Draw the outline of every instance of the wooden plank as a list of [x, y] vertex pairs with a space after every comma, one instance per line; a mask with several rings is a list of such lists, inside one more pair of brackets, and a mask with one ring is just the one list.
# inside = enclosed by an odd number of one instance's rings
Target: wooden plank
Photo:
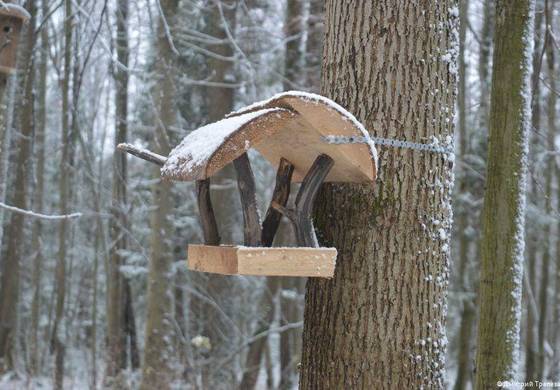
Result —
[[230, 275], [237, 274], [238, 270], [237, 265], [237, 247], [231, 246], [194, 245], [188, 245], [188, 267], [190, 270], [197, 271], [223, 274]]
[[335, 248], [258, 248], [240, 247], [237, 252], [238, 264], [238, 273], [246, 275], [285, 276], [314, 277], [333, 278], [337, 252]]
[[230, 275], [237, 274], [244, 275], [273, 276], [316, 277], [333, 278], [337, 253], [336, 248], [258, 248], [238, 246], [223, 246], [189, 245], [188, 249], [189, 269], [195, 271], [215, 273]]

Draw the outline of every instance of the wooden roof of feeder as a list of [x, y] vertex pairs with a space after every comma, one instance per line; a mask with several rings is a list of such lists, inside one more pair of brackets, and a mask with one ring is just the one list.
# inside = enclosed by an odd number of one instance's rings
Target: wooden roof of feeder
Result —
[[24, 8], [18, 5], [9, 3], [5, 3], [2, 5], [0, 5], [0, 15], [12, 16], [20, 19], [24, 22], [28, 21], [31, 17], [28, 11]]
[[251, 105], [227, 115], [225, 119], [202, 127], [192, 132], [171, 152], [161, 170], [162, 177], [173, 180], [186, 181], [202, 180], [212, 176], [252, 147], [276, 167], [282, 158], [289, 160], [295, 168], [292, 180], [299, 182], [303, 179], [317, 157], [322, 154], [330, 156], [335, 162], [325, 181], [330, 182], [374, 182], [376, 175], [377, 154], [373, 142], [348, 144], [332, 144], [325, 141], [324, 137], [330, 136], [363, 137], [369, 138], [365, 129], [355, 117], [333, 101], [319, 95], [294, 91], [279, 94], [268, 100]]

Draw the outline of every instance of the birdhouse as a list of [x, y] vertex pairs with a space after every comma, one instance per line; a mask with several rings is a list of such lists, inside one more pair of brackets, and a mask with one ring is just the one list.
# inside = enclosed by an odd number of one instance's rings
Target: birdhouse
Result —
[[[337, 253], [335, 248], [322, 248], [318, 245], [311, 217], [314, 201], [322, 182], [348, 182], [372, 185], [376, 177], [377, 165], [376, 149], [367, 132], [354, 116], [333, 101], [319, 95], [294, 91], [279, 94], [268, 100], [251, 105], [227, 115], [224, 119], [193, 131], [166, 157], [124, 143], [118, 148], [141, 158], [161, 165], [161, 176], [165, 179], [196, 182], [198, 207], [205, 240], [204, 245], [188, 245], [188, 265], [191, 270], [223, 274], [283, 276], [333, 277]], [[232, 161], [236, 170], [243, 212], [245, 241], [243, 246], [231, 246], [219, 245], [220, 238], [209, 194], [210, 178]], [[277, 168], [276, 183], [270, 203], [264, 219], [261, 223], [256, 204], [254, 179], [247, 154], [248, 149], [254, 149]], [[297, 247], [282, 248], [271, 247], [282, 216], [293, 224]], [[287, 208], [291, 182], [301, 182], [293, 208]], [[328, 142], [329, 137], [359, 138], [367, 141], [358, 143], [338, 143]]]
[[17, 49], [22, 29], [25, 22], [30, 18], [30, 14], [22, 7], [14, 4], [6, 3], [0, 6], [0, 73], [9, 74], [14, 73], [16, 69]]

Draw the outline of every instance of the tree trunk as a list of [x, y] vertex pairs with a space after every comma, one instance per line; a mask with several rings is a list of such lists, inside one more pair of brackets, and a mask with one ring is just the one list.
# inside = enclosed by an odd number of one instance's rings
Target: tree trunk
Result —
[[[555, 145], [555, 139], [558, 134], [558, 128], [556, 120], [557, 85], [556, 81], [557, 73], [555, 67], [555, 56], [557, 49], [554, 43], [554, 39], [552, 30], [554, 25], [554, 1], [546, 1], [545, 18], [546, 32], [548, 36], [546, 48], [547, 66], [549, 89], [547, 99], [547, 151], [558, 150]], [[560, 370], [557, 366], [560, 363], [556, 336], [558, 332], [557, 329], [560, 324], [559, 307], [554, 295], [549, 301], [548, 291], [542, 291], [541, 296], [541, 305], [552, 306], [552, 314], [553, 325], [549, 331], [551, 349], [556, 352], [552, 358], [558, 361], [557, 365], [553, 364], [549, 367], [555, 367], [556, 373], [547, 372], [546, 366], [547, 360], [544, 346], [547, 334], [546, 324], [541, 327], [545, 330], [538, 350], [542, 350], [540, 378], [546, 379], [551, 378], [551, 374], [559, 375]], [[545, 253], [548, 257], [546, 266], [543, 258], [543, 284], [540, 288], [544, 289], [544, 281], [545, 275], [554, 275], [553, 268], [550, 263], [555, 244], [558, 246], [560, 232], [557, 232], [556, 236], [552, 235], [552, 222], [547, 222], [546, 229]], [[552, 185], [553, 175], [558, 168], [554, 157], [548, 159], [545, 167], [546, 211], [548, 216], [553, 215], [552, 200], [553, 200]], [[552, 279], [558, 292], [560, 288], [560, 260], [560, 252], [556, 252], [556, 280]], [[544, 322], [545, 317], [541, 308], [541, 315], [540, 320]], [[560, 182], [556, 184], [560, 187]]]
[[[286, 28], [285, 35], [286, 39], [285, 52], [285, 66], [283, 86], [284, 90], [291, 90], [296, 85], [302, 85], [316, 92], [320, 87], [320, 62], [323, 37], [322, 32], [323, 17], [322, 10], [323, 0], [311, 0], [307, 26], [307, 39], [305, 53], [302, 53], [301, 46], [303, 39], [303, 0], [288, 0], [285, 24]], [[291, 389], [293, 378], [295, 374], [293, 361], [299, 361], [300, 351], [293, 348], [295, 338], [301, 337], [301, 329], [291, 329], [280, 333], [280, 379], [279, 390]], [[284, 300], [281, 294], [282, 290], [296, 290], [305, 283], [290, 277], [282, 277], [278, 290], [280, 296], [275, 300], [280, 307], [280, 325], [284, 325], [291, 321], [295, 322], [303, 319], [303, 313], [296, 300]], [[278, 245], [293, 245], [295, 238], [292, 224], [286, 224], [280, 227], [276, 241]], [[305, 79], [302, 76], [302, 68], [304, 72]]]
[[[538, 332], [537, 331], [538, 353], [535, 377], [546, 379], [545, 373], [547, 333], [547, 325], [549, 321], [549, 298], [548, 294], [551, 269], [550, 265], [552, 253], [552, 240], [551, 233], [552, 223], [546, 220], [542, 233], [539, 238], [543, 251], [540, 276]], [[553, 158], [546, 158], [543, 168], [544, 182], [544, 212], [546, 216], [550, 216], [552, 212], [552, 186], [554, 163]], [[554, 50], [548, 28], [551, 28], [551, 12], [549, 1], [545, 1], [545, 43], [546, 59], [549, 78], [554, 76], [554, 63], [553, 56]], [[555, 94], [549, 91], [547, 101], [547, 125], [546, 150], [550, 151], [555, 149], [555, 107], [550, 105], [551, 101], [550, 95]], [[554, 104], [554, 98], [552, 98]]]
[[[127, 282], [120, 271], [120, 267], [126, 262], [123, 253], [127, 247], [128, 218], [129, 206], [127, 200], [127, 155], [116, 150], [113, 154], [111, 216], [109, 228], [111, 246], [109, 248], [109, 278], [107, 282], [108, 297], [107, 314], [107, 345], [108, 349], [106, 375], [106, 384], [110, 385], [127, 366], [127, 356], [128, 336], [126, 320], [127, 316]], [[129, 79], [128, 70], [115, 66], [113, 70], [116, 94], [115, 99], [116, 109], [115, 116], [116, 120], [114, 146], [127, 141], [128, 127], [127, 123], [128, 105], [128, 85]], [[115, 43], [116, 47], [117, 59], [124, 67], [128, 67], [129, 50], [128, 45], [128, 0], [118, 0], [116, 13], [117, 29]]]
[[[381, 147], [379, 177], [375, 185], [345, 184], [326, 184], [317, 199], [315, 217], [316, 227], [324, 245], [338, 247], [336, 274], [332, 280], [309, 279], [307, 288], [300, 389], [380, 388], [444, 388], [445, 314], [449, 258], [449, 232], [451, 224], [450, 193], [452, 184], [451, 161], [444, 155], [402, 149]], [[374, 135], [420, 142], [436, 139], [441, 143], [450, 143], [453, 136], [454, 93], [456, 76], [454, 38], [458, 12], [452, 1], [414, 3], [407, 1], [381, 1], [374, 5], [369, 1], [329, 0], [326, 7], [326, 33], [321, 91], [352, 112]]]
[[[543, 12], [536, 12], [534, 24], [534, 42], [532, 86], [531, 119], [533, 129], [540, 129], [540, 100], [541, 96], [540, 89], [540, 68], [542, 39], [541, 38], [542, 30]], [[538, 356], [537, 352], [538, 346], [537, 339], [538, 341], [537, 330], [538, 318], [535, 318], [533, 310], [527, 310], [525, 354], [525, 377], [526, 381], [532, 381], [539, 377], [537, 374]], [[526, 298], [536, 290], [536, 279], [537, 254], [539, 247], [536, 243], [540, 237], [541, 233], [537, 227], [533, 227], [529, 226], [526, 237], [527, 245], [527, 271], [530, 291], [526, 291]], [[536, 177], [533, 172], [531, 183], [530, 202], [537, 204], [539, 203], [539, 189], [536, 181]], [[531, 138], [531, 156], [536, 156], [539, 151], [540, 136], [535, 133]], [[535, 165], [535, 161], [532, 161], [531, 167]]]
[[[45, 165], [45, 148], [46, 110], [47, 80], [48, 61], [47, 54], [49, 42], [48, 32], [46, 28], [41, 29], [41, 45], [39, 70], [38, 101], [37, 123], [35, 127], [36, 138], [34, 154], [36, 155], [36, 166], [35, 175], [37, 183], [34, 192], [34, 200], [33, 202], [35, 210], [43, 210]], [[40, 219], [36, 219], [33, 223], [31, 245], [33, 256], [33, 272], [32, 277], [33, 291], [33, 295], [31, 307], [31, 335], [30, 370], [33, 375], [38, 375], [39, 369], [39, 320], [41, 304], [42, 288], [41, 282], [42, 277], [43, 257], [41, 241], [42, 229], [42, 223]], [[47, 0], [42, 0], [41, 8], [43, 16], [48, 13], [48, 7]]]
[[[241, 224], [241, 214], [237, 211], [242, 208], [237, 194], [236, 173], [231, 163], [212, 179], [213, 186], [211, 192], [211, 196], [215, 214], [220, 230], [221, 244], [230, 244], [240, 240], [244, 237], [237, 233], [243, 230], [238, 228]], [[233, 44], [229, 39], [235, 32], [238, 0], [211, 0], [209, 5], [207, 22], [208, 28], [207, 33], [216, 38], [223, 40], [223, 43], [208, 46], [208, 50], [223, 57], [233, 58], [234, 54]], [[224, 324], [215, 308], [203, 302], [198, 302], [199, 298], [193, 297], [193, 309], [199, 310], [192, 315], [203, 318], [201, 334], [209, 338], [212, 347], [208, 354], [207, 359], [217, 361], [231, 346], [230, 342], [234, 340], [231, 326]], [[233, 316], [233, 309], [226, 303], [230, 298], [230, 294], [235, 282], [232, 278], [214, 274], [210, 274], [199, 277], [200, 283], [203, 287], [203, 293], [216, 303], [226, 315]], [[221, 120], [225, 115], [233, 110], [234, 104], [234, 88], [207, 86], [206, 91], [209, 122]], [[208, 81], [220, 83], [231, 83], [235, 76], [234, 62], [214, 57], [208, 57], [207, 62], [211, 76]], [[232, 372], [227, 370], [214, 371], [211, 364], [205, 364], [202, 370], [202, 383], [205, 388], [213, 388], [231, 380]]]
[[529, 43], [531, 20], [533, 11], [532, 0], [501, 0], [496, 2], [496, 27], [493, 62], [487, 181], [482, 218], [480, 306], [480, 315], [478, 328], [476, 389], [494, 388], [498, 381], [514, 380], [517, 361], [521, 305], [521, 284], [523, 269], [523, 247], [526, 163], [527, 153], [527, 138], [530, 124], [528, 91], [529, 85]]
[[[170, 183], [159, 179], [152, 187], [153, 202], [157, 206], [151, 215], [150, 259], [148, 279], [147, 314], [146, 322], [144, 360], [142, 375], [141, 390], [150, 390], [155, 388], [168, 389], [172, 381], [173, 333], [173, 273], [172, 269], [173, 253], [170, 245], [173, 232], [169, 219], [173, 203]], [[175, 27], [178, 0], [165, 0], [160, 2], [163, 14], [160, 18], [157, 31], [157, 56], [156, 75], [158, 79], [153, 94], [157, 110], [157, 140], [154, 149], [159, 154], [168, 155], [170, 151], [169, 140], [169, 127], [174, 125], [176, 117], [175, 97], [174, 56], [166, 32], [163, 17], [168, 21], [171, 29]], [[153, 177], [159, 177], [159, 166], [153, 169]]]
[[309, 4], [309, 14], [307, 22], [307, 37], [305, 53], [305, 72], [306, 76], [305, 85], [311, 92], [319, 92], [321, 81], [321, 63], [323, 51], [324, 32], [325, 16], [324, 12], [325, 2], [322, 0], [308, 0]]
[[[22, 266], [24, 234], [24, 216], [19, 213], [12, 213], [6, 234], [7, 246], [6, 254], [2, 266], [0, 297], [0, 372], [14, 369], [16, 352], [15, 343], [17, 334], [16, 327], [19, 308], [20, 272]], [[25, 210], [28, 204], [27, 190], [29, 166], [33, 139], [34, 92], [35, 60], [33, 50], [35, 39], [36, 8], [34, 0], [29, 0], [27, 4], [27, 9], [32, 16], [30, 23], [22, 40], [25, 45], [21, 63], [25, 64], [23, 71], [24, 76], [22, 80], [21, 104], [18, 108], [20, 128], [20, 134], [15, 142], [17, 152], [12, 204], [17, 207]]]
[[[457, 375], [454, 387], [457, 390], [465, 389], [470, 379], [471, 367], [471, 346], [472, 324], [474, 317], [474, 303], [469, 295], [471, 291], [468, 271], [470, 258], [469, 254], [472, 240], [469, 236], [469, 212], [467, 204], [463, 204], [457, 216], [457, 233], [459, 240], [459, 247], [458, 252], [459, 262], [457, 275], [462, 292], [460, 317], [459, 340], [457, 360]], [[459, 41], [460, 45], [458, 63], [459, 76], [458, 97], [458, 128], [460, 141], [459, 148], [459, 158], [463, 164], [458, 185], [458, 195], [469, 194], [468, 171], [465, 159], [469, 151], [468, 143], [472, 134], [468, 134], [466, 112], [466, 61], [465, 56], [466, 34], [468, 19], [468, 0], [459, 0]]]

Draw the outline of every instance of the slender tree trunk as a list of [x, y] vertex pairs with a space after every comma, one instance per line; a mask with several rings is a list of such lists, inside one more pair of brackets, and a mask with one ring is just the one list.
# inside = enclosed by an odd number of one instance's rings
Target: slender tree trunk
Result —
[[498, 0], [496, 4], [496, 29], [494, 47], [487, 177], [487, 184], [482, 219], [480, 305], [480, 316], [478, 328], [476, 389], [496, 388], [498, 381], [514, 380], [517, 362], [521, 305], [521, 285], [523, 266], [525, 187], [527, 148], [527, 140], [530, 123], [529, 112], [530, 101], [528, 96], [530, 59], [529, 42], [533, 4], [532, 0]]
[[[547, 38], [546, 45], [547, 70], [549, 89], [547, 99], [547, 151], [558, 150], [555, 145], [555, 139], [558, 135], [558, 129], [556, 112], [557, 94], [557, 85], [556, 81], [557, 73], [555, 67], [555, 56], [557, 52], [554, 42], [553, 30], [554, 22], [554, 1], [547, 0], [545, 4], [545, 21]], [[554, 325], [548, 334], [551, 338], [550, 344], [556, 353], [551, 357], [560, 363], [557, 347], [557, 328], [560, 324], [559, 308], [554, 295], [549, 299], [547, 290], [541, 293], [541, 321], [545, 321], [542, 308], [543, 305], [552, 306], [553, 310], [551, 314]], [[547, 196], [546, 201], [546, 211], [548, 216], [554, 215], [552, 205], [553, 197], [552, 186], [553, 176], [558, 167], [554, 157], [548, 158], [545, 167], [545, 188]], [[559, 249], [558, 231], [555, 238], [552, 234], [552, 222], [548, 222], [545, 236], [547, 247], [544, 252], [548, 257], [547, 264], [543, 261], [543, 290], [545, 275], [553, 274], [550, 262], [555, 244]], [[542, 351], [540, 370], [541, 378], [546, 379], [551, 378], [551, 374], [556, 374], [547, 370], [544, 344], [546, 340], [546, 325], [542, 325], [544, 329], [542, 341], [538, 348]], [[556, 280], [552, 279], [557, 290], [560, 289], [560, 271], [559, 267], [560, 252], [556, 252]], [[560, 372], [560, 369], [553, 364], [549, 366]], [[560, 187], [560, 181], [556, 183]]]
[[[452, 183], [451, 164], [447, 156], [404, 149], [380, 147], [379, 177], [375, 184], [327, 184], [317, 198], [314, 222], [324, 245], [338, 247], [338, 257], [334, 280], [308, 279], [300, 385], [301, 389], [381, 388], [444, 388], [443, 365], [445, 353], [445, 313], [449, 258], [449, 232], [451, 225], [450, 195]], [[374, 5], [369, 1], [328, 0], [326, 7], [326, 34], [322, 75], [322, 92], [349, 110], [375, 135], [420, 142], [434, 138], [445, 144], [453, 138], [453, 116], [456, 70], [453, 32], [457, 25], [458, 11], [453, 1], [428, 2], [380, 1]]]
[[[470, 212], [467, 205], [463, 204], [457, 216], [457, 233], [459, 237], [459, 257], [458, 276], [462, 294], [461, 303], [462, 310], [460, 318], [459, 339], [457, 362], [457, 376], [454, 388], [458, 390], [465, 389], [470, 379], [471, 367], [471, 344], [474, 314], [474, 303], [469, 295], [471, 291], [468, 270], [469, 266], [471, 239], [469, 235], [469, 218]], [[459, 149], [459, 158], [463, 164], [458, 187], [458, 194], [469, 194], [468, 175], [466, 157], [469, 152], [468, 144], [470, 137], [467, 129], [466, 106], [466, 69], [467, 69], [465, 56], [466, 34], [468, 19], [468, 0], [459, 0], [459, 12], [460, 16], [459, 31], [459, 57], [458, 62], [459, 76], [458, 99], [458, 112], [459, 116], [458, 127], [460, 140]]]
[[[47, 77], [48, 63], [47, 55], [49, 42], [47, 28], [41, 29], [41, 45], [39, 71], [38, 100], [37, 123], [35, 127], [36, 140], [35, 144], [36, 166], [35, 174], [37, 182], [34, 192], [34, 210], [43, 210], [45, 165], [45, 144]], [[41, 304], [42, 290], [41, 282], [42, 277], [43, 257], [41, 241], [42, 231], [42, 223], [40, 219], [36, 219], [33, 224], [31, 244], [33, 256], [33, 272], [32, 276], [33, 290], [33, 295], [31, 307], [31, 345], [30, 368], [32, 375], [37, 375], [39, 371], [39, 320]], [[41, 14], [45, 16], [48, 12], [48, 4], [47, 0], [42, 0], [41, 8], [42, 10]]]
[[[156, 388], [165, 389], [169, 388], [173, 373], [171, 365], [173, 350], [172, 342], [173, 338], [173, 295], [172, 291], [174, 278], [172, 269], [173, 253], [171, 249], [172, 227], [169, 220], [172, 208], [173, 201], [169, 182], [157, 180], [152, 189], [153, 200], [156, 207], [151, 216], [150, 261], [148, 280], [147, 315], [146, 321], [144, 361], [142, 371], [142, 381], [140, 389], [149, 390]], [[157, 109], [157, 144], [154, 149], [158, 154], [166, 155], [170, 152], [168, 127], [174, 125], [176, 116], [175, 98], [174, 55], [171, 49], [164, 22], [174, 29], [179, 0], [165, 0], [160, 2], [163, 13], [159, 20], [157, 40], [157, 56], [156, 75], [158, 82], [153, 92], [154, 99]], [[160, 177], [158, 168], [153, 171], [155, 177]], [[161, 18], [166, 17], [167, 22]]]
[[[72, 109], [70, 100], [73, 41], [73, 5], [72, 0], [65, 0], [64, 45], [64, 65], [62, 85], [62, 137], [62, 154], [60, 164], [60, 178], [59, 185], [60, 207], [60, 214], [67, 214], [69, 209], [70, 189], [72, 173], [71, 162], [73, 151], [71, 128], [71, 117]], [[63, 340], [64, 338], [60, 329], [64, 314], [67, 274], [67, 241], [70, 235], [68, 221], [63, 219], [60, 223], [59, 236], [59, 245], [55, 275], [56, 294], [54, 319], [51, 337], [51, 352], [55, 352], [54, 387], [58, 389], [63, 389], [65, 346]]]
[[[534, 24], [534, 50], [532, 62], [533, 73], [532, 76], [532, 91], [531, 114], [532, 128], [536, 130], [531, 139], [531, 151], [533, 156], [537, 154], [540, 137], [537, 135], [540, 131], [540, 97], [541, 99], [540, 87], [541, 51], [542, 41], [541, 37], [542, 31], [543, 12], [536, 12]], [[527, 310], [526, 333], [525, 356], [526, 367], [525, 374], [526, 381], [536, 380], [538, 377], [537, 371], [538, 361], [537, 355], [538, 343], [537, 328], [538, 318], [535, 318], [533, 310]], [[531, 228], [530, 224], [527, 234], [527, 264], [528, 268], [527, 270], [530, 289], [531, 294], [536, 291], [536, 272], [537, 254], [539, 246], [536, 244], [541, 232], [535, 227]], [[533, 171], [531, 183], [530, 202], [539, 204], [539, 191], [534, 172]], [[531, 167], [535, 165], [533, 160]], [[528, 298], [529, 292], [525, 292]]]
[[[552, 242], [551, 231], [552, 225], [549, 221], [545, 222], [543, 231], [539, 238], [542, 245], [543, 252], [540, 276], [538, 332], [538, 354], [536, 370], [536, 378], [546, 379], [545, 372], [546, 359], [547, 327], [549, 319], [549, 297], [548, 293], [550, 281], [549, 275], [551, 270], [550, 264], [552, 247]], [[544, 212], [546, 216], [550, 216], [552, 211], [552, 184], [554, 164], [552, 158], [546, 158], [543, 171], [544, 177]], [[552, 42], [548, 34], [548, 30], [551, 20], [549, 1], [545, 1], [545, 46], [547, 66], [549, 74], [553, 76], [554, 70], [554, 66]], [[546, 150], [555, 150], [555, 142], [554, 115], [555, 107], [550, 108], [550, 95], [553, 94], [549, 92], [548, 96]], [[552, 114], [552, 123], [550, 117]]]
[[307, 22], [307, 36], [305, 54], [305, 72], [306, 76], [305, 85], [308, 89], [314, 92], [319, 92], [321, 83], [321, 66], [323, 50], [325, 16], [324, 13], [325, 2], [321, 0], [308, 0], [309, 6], [309, 14]]
[[[130, 299], [127, 295], [128, 284], [120, 271], [120, 267], [126, 262], [123, 253], [127, 247], [128, 217], [129, 207], [127, 197], [127, 159], [126, 154], [116, 151], [116, 144], [127, 142], [128, 124], [128, 87], [129, 79], [128, 70], [116, 65], [113, 69], [115, 83], [116, 125], [114, 143], [112, 188], [111, 217], [109, 230], [111, 245], [109, 249], [109, 278], [107, 282], [108, 295], [107, 318], [107, 344], [108, 350], [106, 376], [106, 383], [110, 385], [114, 384], [118, 386], [120, 372], [127, 367], [128, 356], [127, 349], [128, 344], [127, 319], [127, 308]], [[128, 67], [129, 48], [128, 43], [128, 0], [118, 0], [116, 14], [117, 30], [115, 43], [116, 47], [117, 59], [124, 67]]]
[[[16, 326], [19, 307], [20, 272], [22, 264], [24, 233], [23, 235], [24, 217], [21, 213], [12, 213], [5, 238], [8, 242], [5, 258], [3, 260], [3, 271], [1, 277], [0, 300], [0, 372], [15, 369], [15, 358], [16, 350], [15, 345], [17, 334]], [[34, 125], [33, 119], [35, 62], [33, 50], [35, 39], [34, 31], [36, 20], [36, 9], [34, 0], [29, 0], [26, 6], [32, 17], [21, 44], [25, 46], [22, 58], [25, 65], [22, 71], [24, 76], [22, 80], [21, 105], [18, 109], [20, 129], [20, 133], [15, 143], [17, 152], [12, 204], [16, 207], [26, 209], [28, 202], [27, 192], [28, 176]]]
[[[288, 0], [285, 23], [286, 44], [285, 49], [285, 70], [283, 86], [284, 90], [290, 90], [299, 85], [314, 82], [315, 90], [319, 90], [320, 66], [317, 66], [317, 57], [312, 56], [311, 53], [315, 54], [322, 48], [322, 36], [316, 32], [322, 21], [322, 14], [312, 14], [318, 10], [310, 8], [307, 49], [312, 52], [304, 53], [310, 58], [305, 57], [301, 49], [303, 38], [303, 22], [302, 18], [304, 2], [300, 0]], [[301, 332], [296, 329], [280, 332], [280, 382], [279, 386], [281, 390], [293, 388], [294, 366], [293, 361], [299, 358], [300, 352], [293, 349], [294, 339], [301, 336]], [[285, 277], [280, 280], [280, 286], [275, 289], [281, 293], [275, 301], [280, 305], [280, 325], [284, 325], [292, 320], [297, 321], [298, 317], [302, 318], [303, 314], [297, 305], [297, 301], [283, 299], [281, 291], [285, 289], [290, 290], [296, 290], [299, 284], [294, 278]], [[286, 224], [279, 229], [276, 240], [278, 245], [289, 245], [292, 233], [291, 226]], [[274, 281], [269, 281], [267, 290], [274, 291]], [[319, 2], [322, 6], [322, 1], [313, 0], [314, 6]], [[303, 65], [305, 60], [309, 61], [305, 69]], [[305, 78], [301, 77], [303, 68], [305, 71]], [[318, 45], [310, 47], [313, 43]]]
[[[238, 387], [239, 390], [250, 390], [256, 388], [259, 372], [261, 367], [261, 363], [265, 362], [265, 357], [267, 337], [262, 337], [250, 344], [249, 350], [245, 360], [244, 371], [241, 382]], [[262, 319], [260, 325], [254, 333], [255, 336], [267, 331], [274, 319], [274, 302], [278, 292], [279, 284], [279, 280], [274, 278], [268, 278], [266, 287], [258, 307], [266, 313]]]
[[[232, 163], [212, 179], [213, 187], [211, 195], [215, 213], [220, 229], [220, 234], [223, 244], [231, 244], [243, 237], [234, 233], [241, 230], [237, 228], [241, 225], [240, 214], [236, 210], [240, 210], [240, 202], [236, 190], [236, 175]], [[208, 46], [208, 49], [221, 56], [233, 58], [234, 54], [233, 43], [229, 39], [235, 31], [238, 0], [211, 0], [209, 5], [207, 22], [209, 34], [214, 37], [223, 40], [222, 44]], [[231, 345], [227, 342], [233, 339], [232, 330], [229, 325], [224, 324], [215, 308], [204, 303], [194, 302], [201, 311], [195, 314], [204, 318], [202, 326], [202, 335], [209, 337], [212, 348], [207, 355], [210, 360], [216, 360], [225, 353]], [[226, 315], [233, 316], [233, 309], [225, 303], [230, 299], [229, 294], [235, 283], [231, 278], [213, 274], [209, 274], [203, 277], [204, 294], [214, 301]], [[221, 119], [234, 108], [234, 89], [210, 86], [206, 90], [208, 109], [208, 121], [213, 122]], [[234, 62], [213, 57], [209, 57], [207, 61], [211, 74], [210, 81], [221, 83], [231, 82], [235, 74]], [[214, 371], [211, 365], [207, 364], [202, 369], [202, 380], [204, 388], [212, 388], [231, 380], [232, 373], [226, 370]]]

